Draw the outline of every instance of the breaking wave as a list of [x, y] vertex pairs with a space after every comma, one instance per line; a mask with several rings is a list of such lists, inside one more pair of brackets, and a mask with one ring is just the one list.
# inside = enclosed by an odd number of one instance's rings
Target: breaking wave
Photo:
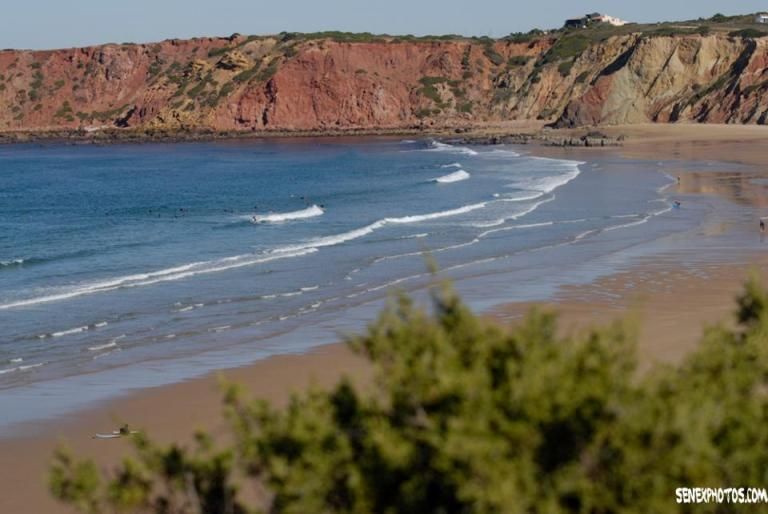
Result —
[[453, 183], [469, 179], [472, 176], [464, 170], [460, 169], [460, 170], [443, 176], [432, 179], [432, 182], [440, 183], [442, 184]]
[[581, 172], [578, 168], [579, 163], [571, 161], [565, 161], [572, 163], [572, 169], [568, 172], [554, 176], [536, 177], [531, 178], [521, 183], [517, 183], [510, 187], [531, 191], [535, 191], [543, 193], [548, 193], [567, 184], [578, 177]]
[[[84, 284], [56, 293], [0, 304], [0, 310], [8, 309], [58, 301], [125, 288], [131, 288], [178, 280], [194, 276], [222, 271], [269, 262], [279, 259], [303, 256], [318, 250], [311, 248], [307, 248], [299, 251], [287, 251], [277, 255], [270, 255], [248, 254], [208, 261], [198, 262], [152, 272], [129, 275], [101, 281]], [[79, 327], [68, 331], [61, 332], [58, 336], [85, 330], [89, 327]]]
[[117, 343], [113, 340], [112, 342], [100, 345], [93, 346], [88, 348], [88, 351], [95, 352], [113, 348], [117, 347]]
[[[390, 224], [409, 224], [463, 214], [486, 207], [487, 203], [483, 202], [445, 211], [401, 217], [385, 218], [360, 228], [339, 234], [312, 239], [304, 243], [277, 248], [262, 254], [247, 254], [207, 261], [196, 262], [152, 272], [129, 275], [80, 285], [47, 295], [13, 301], [0, 305], [0, 310], [4, 310], [71, 299], [87, 295], [123, 289], [132, 288], [179, 280], [195, 276], [261, 264], [280, 259], [303, 256], [316, 252], [321, 248], [336, 245], [362, 237]], [[86, 326], [50, 335], [54, 338], [87, 330]]]
[[311, 206], [302, 210], [283, 213], [272, 213], [264, 215], [255, 215], [249, 218], [252, 222], [257, 224], [264, 223], [278, 223], [295, 220], [311, 218], [323, 215], [325, 211], [320, 207], [316, 205]]
[[366, 236], [387, 225], [395, 224], [393, 225], [415, 223], [459, 215], [467, 213], [487, 207], [487, 202], [467, 205], [459, 208], [419, 215], [415, 215], [402, 217], [384, 218], [363, 227], [335, 235], [322, 237], [310, 240], [302, 244], [288, 246], [272, 250], [272, 253], [295, 252], [310, 249], [318, 249], [324, 247], [333, 246]]
[[426, 149], [426, 151], [437, 152], [443, 152], [461, 154], [465, 155], [474, 156], [478, 155], [478, 152], [467, 147], [459, 146], [455, 146], [448, 144], [434, 141], [430, 144], [430, 148]]

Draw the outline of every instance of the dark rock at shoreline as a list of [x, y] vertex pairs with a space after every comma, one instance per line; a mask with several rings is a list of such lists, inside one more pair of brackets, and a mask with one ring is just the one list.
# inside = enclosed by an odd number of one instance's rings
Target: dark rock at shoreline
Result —
[[497, 145], [504, 144], [525, 145], [531, 143], [538, 143], [544, 146], [559, 147], [616, 147], [623, 146], [624, 136], [613, 138], [600, 133], [591, 133], [580, 136], [569, 135], [563, 136], [546, 133], [539, 133], [535, 134], [518, 134], [483, 136], [469, 136], [446, 139], [448, 143], [471, 145]]

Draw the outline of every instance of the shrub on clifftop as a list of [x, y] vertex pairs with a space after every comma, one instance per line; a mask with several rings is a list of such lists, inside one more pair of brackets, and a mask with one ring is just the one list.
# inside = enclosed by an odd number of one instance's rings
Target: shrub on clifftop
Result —
[[[225, 401], [235, 443], [218, 449], [207, 435], [199, 435], [196, 448], [157, 445], [142, 437], [136, 438], [136, 456], [102, 477], [93, 466], [60, 452], [52, 469], [51, 486], [55, 496], [84, 512], [247, 513], [240, 488], [249, 482], [265, 489], [263, 513], [634, 513], [722, 512], [710, 504], [693, 509], [676, 503], [676, 487], [763, 486], [768, 465], [768, 362], [768, 294], [752, 283], [738, 300], [737, 329], [710, 328], [696, 352], [678, 367], [662, 367], [640, 378], [635, 372], [634, 338], [624, 325], [619, 323], [574, 337], [559, 337], [553, 314], [533, 310], [517, 328], [506, 328], [475, 315], [447, 288], [434, 293], [434, 314], [419, 310], [404, 296], [388, 307], [366, 333], [348, 342], [375, 365], [374, 391], [364, 391], [344, 380], [330, 392], [311, 391], [295, 397], [285, 410], [246, 400], [235, 387], [227, 392]], [[759, 512], [752, 506], [729, 505], [728, 512]]]

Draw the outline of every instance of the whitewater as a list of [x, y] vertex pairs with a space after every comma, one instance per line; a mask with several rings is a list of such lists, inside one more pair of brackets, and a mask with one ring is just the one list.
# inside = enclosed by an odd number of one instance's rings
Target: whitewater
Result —
[[[536, 158], [520, 148], [504, 146], [485, 147], [431, 140], [275, 141], [187, 145], [79, 147], [52, 144], [32, 150], [21, 146], [0, 148], [6, 162], [5, 187], [16, 192], [0, 203], [0, 263], [0, 323], [5, 328], [0, 345], [0, 389], [15, 389], [88, 373], [113, 374], [123, 368], [151, 361], [169, 362], [211, 351], [224, 352], [217, 359], [245, 350], [269, 354], [282, 345], [273, 338], [300, 330], [299, 346], [334, 340], [349, 320], [370, 320], [393, 287], [419, 291], [429, 283], [425, 254], [458, 283], [507, 272], [507, 288], [499, 284], [498, 298], [508, 300], [514, 295], [532, 296], [573, 264], [651, 240], [669, 218], [686, 214], [669, 209], [666, 177], [645, 172], [621, 175], [597, 172], [581, 160]], [[192, 372], [189, 366], [175, 365], [168, 379]], [[493, 281], [481, 296], [486, 303], [495, 294]], [[533, 263], [523, 259], [533, 251], [547, 257]], [[206, 358], [194, 358], [196, 369], [206, 368]], [[40, 203], [41, 190], [48, 200]]]

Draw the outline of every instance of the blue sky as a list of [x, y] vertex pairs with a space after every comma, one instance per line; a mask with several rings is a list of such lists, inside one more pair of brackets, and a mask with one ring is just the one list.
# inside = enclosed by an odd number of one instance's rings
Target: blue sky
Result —
[[500, 37], [514, 31], [526, 31], [533, 27], [550, 28], [559, 26], [565, 18], [596, 11], [639, 22], [696, 18], [720, 12], [731, 14], [768, 10], [768, 1], [738, 0], [727, 2], [720, 0], [645, 0], [637, 2], [609, 0], [543, 0], [533, 1], [505, 0], [183, 0], [3, 0], [0, 12], [0, 48], [59, 48], [109, 42], [141, 42], [209, 35], [226, 36], [234, 32], [257, 34], [297, 31], [341, 30], [399, 34], [435, 34], [454, 33]]

